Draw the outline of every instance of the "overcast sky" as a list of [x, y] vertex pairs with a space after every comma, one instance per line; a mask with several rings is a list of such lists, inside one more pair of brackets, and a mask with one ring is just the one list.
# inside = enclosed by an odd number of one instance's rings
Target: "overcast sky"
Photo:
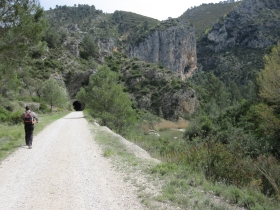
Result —
[[183, 14], [187, 9], [193, 6], [198, 6], [204, 3], [217, 3], [222, 0], [192, 0], [194, 1], [186, 0], [39, 0], [41, 5], [45, 10], [49, 10], [50, 7], [55, 9], [56, 5], [63, 6], [63, 5], [72, 6], [80, 4], [94, 5], [98, 9], [102, 11], [108, 13], [112, 13], [117, 10], [127, 11], [135, 13], [154, 18], [160, 20], [165, 20], [169, 17], [176, 18]]

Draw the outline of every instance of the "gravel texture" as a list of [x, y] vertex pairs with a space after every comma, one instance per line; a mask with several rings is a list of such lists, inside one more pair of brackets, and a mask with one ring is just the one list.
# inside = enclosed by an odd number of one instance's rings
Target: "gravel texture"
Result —
[[123, 175], [116, 171], [110, 161], [102, 156], [102, 152], [98, 145], [94, 141], [95, 136], [94, 132], [90, 132], [89, 126], [87, 122], [83, 117], [83, 112], [72, 112], [70, 114], [46, 127], [44, 130], [34, 137], [33, 145], [33, 149], [29, 149], [25, 146], [20, 147], [19, 149], [3, 161], [0, 166], [0, 209], [10, 210], [39, 209], [43, 210], [52, 209], [78, 210], [85, 209], [104, 210], [147, 209], [141, 204], [133, 187], [123, 180]]

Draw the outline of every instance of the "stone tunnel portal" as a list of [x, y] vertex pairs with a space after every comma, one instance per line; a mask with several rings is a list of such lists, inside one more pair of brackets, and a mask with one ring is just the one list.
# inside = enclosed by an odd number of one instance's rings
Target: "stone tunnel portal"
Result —
[[73, 104], [75, 110], [78, 111], [82, 111], [83, 109], [83, 108], [82, 104], [78, 101], [74, 101]]

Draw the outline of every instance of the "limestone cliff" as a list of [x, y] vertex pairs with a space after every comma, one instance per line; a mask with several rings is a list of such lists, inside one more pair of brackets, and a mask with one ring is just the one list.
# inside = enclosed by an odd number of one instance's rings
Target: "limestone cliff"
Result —
[[197, 61], [196, 52], [196, 43], [195, 34], [193, 29], [188, 30], [182, 27], [172, 27], [165, 30], [156, 30], [151, 34], [143, 41], [135, 45], [129, 45], [128, 55], [131, 57], [137, 57], [144, 61], [155, 63], [160, 63], [166, 68], [170, 69], [183, 79], [192, 75], [196, 68]]
[[[183, 117], [194, 114], [198, 106], [198, 97], [196, 91], [190, 87], [187, 83], [174, 76], [174, 73], [169, 70], [162, 68], [157, 64], [147, 63], [139, 60], [132, 59], [124, 61], [120, 68], [122, 74], [122, 78], [132, 99], [136, 102], [138, 109], [145, 109], [155, 114], [162, 115], [165, 119], [176, 120], [180, 117]], [[116, 58], [117, 63], [120, 59]]]
[[223, 21], [215, 24], [210, 32], [207, 37], [208, 44], [207, 45], [208, 48], [217, 52], [227, 47], [239, 46], [253, 48], [264, 48], [276, 43], [278, 42], [280, 31], [280, 21], [279, 14], [280, 4], [279, 0], [244, 0], [242, 4], [233, 11], [226, 16]]
[[271, 46], [277, 43], [280, 38], [280, 0], [244, 0], [231, 12], [226, 15], [216, 23], [213, 26], [209, 33], [200, 40], [197, 45], [197, 51], [198, 63], [202, 65], [204, 71], [212, 71], [221, 79], [228, 84], [231, 82], [235, 82], [242, 85], [247, 85], [249, 81], [255, 80], [255, 72], [263, 68], [263, 57], [267, 52], [266, 50]]

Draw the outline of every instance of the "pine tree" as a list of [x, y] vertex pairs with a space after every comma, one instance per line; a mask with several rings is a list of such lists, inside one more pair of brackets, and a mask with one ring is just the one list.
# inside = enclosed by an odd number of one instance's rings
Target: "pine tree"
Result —
[[277, 104], [277, 106], [280, 106], [280, 54], [280, 41], [277, 46], [273, 48], [271, 54], [267, 56], [265, 56], [265, 65], [264, 69], [260, 72], [258, 76], [258, 80], [260, 87], [260, 96], [265, 99], [269, 102], [272, 103]]
[[0, 73], [0, 94], [5, 95], [8, 90], [16, 89], [19, 83], [17, 75], [17, 70], [22, 60], [26, 58], [27, 53], [33, 51], [35, 46], [39, 44], [43, 34], [48, 25], [46, 20], [44, 16], [44, 11], [39, 5], [36, 0], [1, 0], [0, 3]]
[[0, 31], [0, 61], [3, 62], [3, 60], [16, 60], [23, 57], [30, 47], [36, 45], [41, 39], [44, 32], [48, 25], [46, 20], [44, 16], [44, 11], [39, 5], [36, 0], [1, 0], [0, 5], [0, 20], [1, 24]]
[[102, 124], [111, 128], [117, 129], [119, 132], [127, 126], [133, 124], [135, 120], [135, 112], [132, 108], [132, 103], [128, 95], [123, 91], [124, 87], [122, 83], [119, 82], [119, 74], [110, 70], [107, 66], [103, 66], [97, 70], [99, 71], [90, 77], [89, 85], [83, 88], [79, 91], [77, 95], [77, 99], [85, 104], [85, 108], [89, 110], [94, 117], [102, 119]]
[[259, 108], [257, 114], [261, 118], [260, 123], [260, 128], [265, 131], [267, 135], [271, 138], [271, 144], [273, 149], [273, 153], [280, 159], [280, 139], [279, 135], [280, 131], [280, 120], [279, 116], [280, 112], [280, 41], [277, 46], [273, 48], [270, 54], [265, 57], [265, 66], [263, 70], [259, 72], [258, 79], [259, 84], [260, 88], [259, 96], [265, 100], [266, 104], [261, 106], [261, 104], [258, 105]]
[[80, 56], [84, 59], [89, 59], [91, 57], [96, 57], [96, 56], [98, 53], [98, 47], [95, 43], [93, 37], [88, 35], [84, 37], [82, 42], [80, 46]]
[[59, 86], [58, 82], [54, 79], [52, 78], [48, 80], [47, 80], [43, 86], [42, 89], [42, 97], [43, 101], [50, 105], [52, 112], [53, 106], [54, 106], [66, 108], [68, 104], [67, 102], [68, 96], [66, 90]]

